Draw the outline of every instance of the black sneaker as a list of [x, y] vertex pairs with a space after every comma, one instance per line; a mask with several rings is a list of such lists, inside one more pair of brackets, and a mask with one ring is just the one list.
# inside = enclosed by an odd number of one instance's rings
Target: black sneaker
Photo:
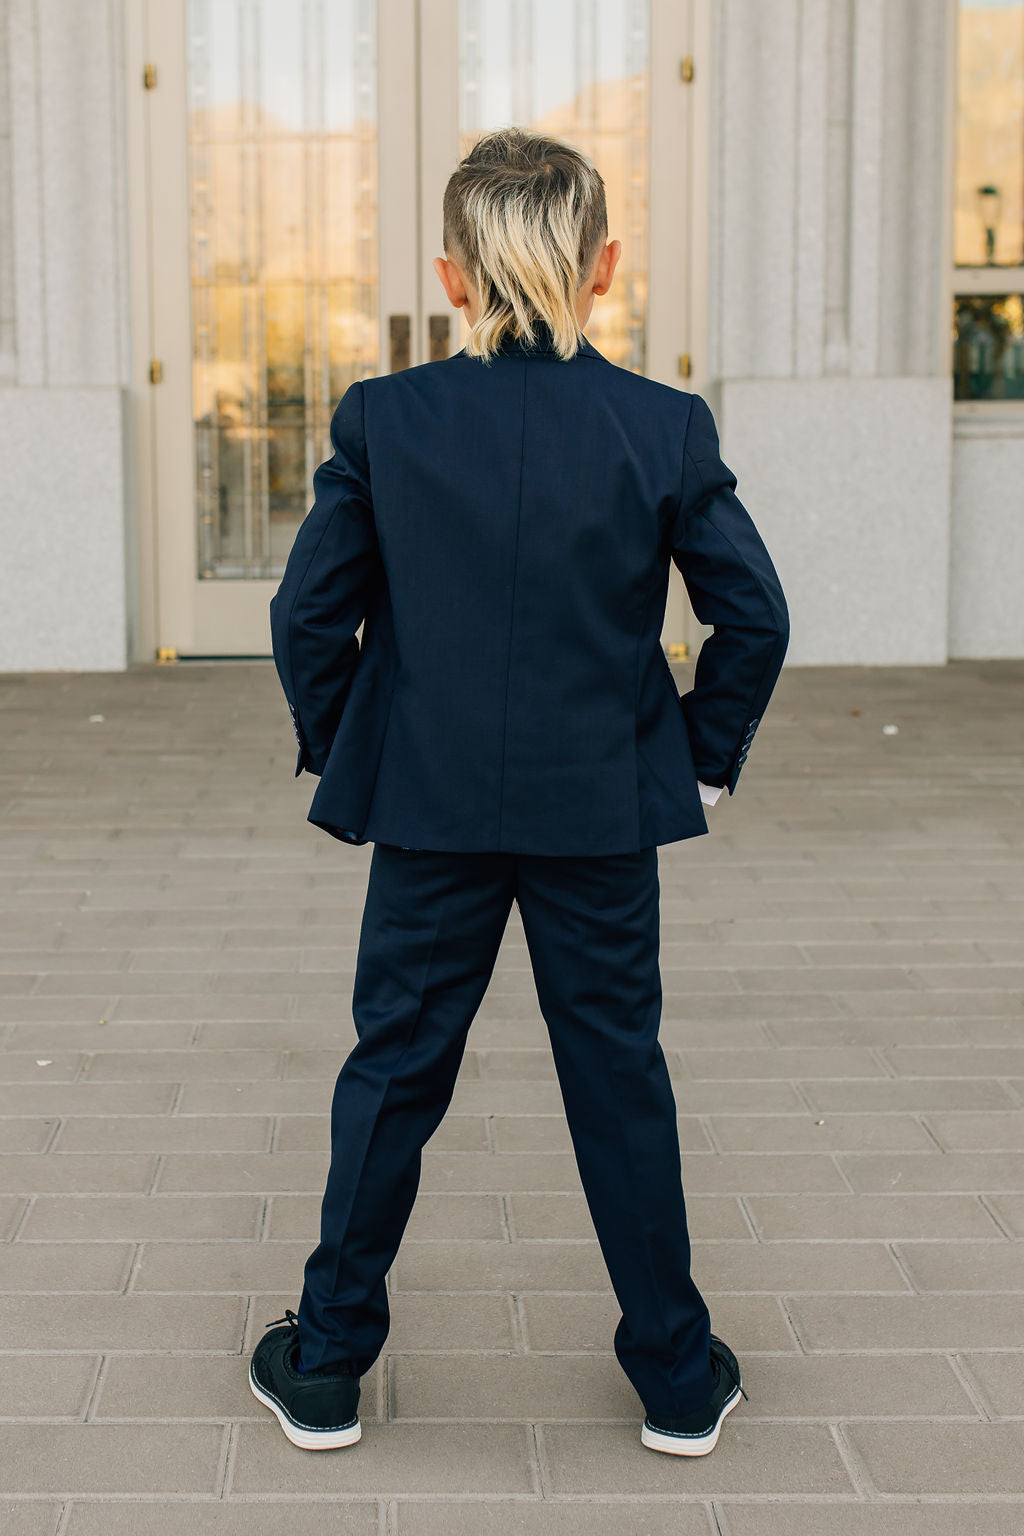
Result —
[[736, 1357], [724, 1342], [712, 1334], [710, 1344], [711, 1363], [715, 1379], [715, 1386], [711, 1397], [704, 1407], [679, 1418], [668, 1418], [647, 1414], [641, 1433], [642, 1444], [650, 1449], [675, 1455], [696, 1456], [709, 1453], [716, 1445], [724, 1418], [738, 1402], [741, 1395], [746, 1399], [747, 1395], [741, 1385], [740, 1373]]
[[287, 1438], [295, 1445], [308, 1450], [332, 1449], [350, 1446], [360, 1439], [361, 1429], [357, 1414], [360, 1390], [358, 1378], [351, 1367], [344, 1363], [299, 1373], [296, 1364], [299, 1353], [298, 1322], [296, 1314], [289, 1309], [279, 1322], [287, 1326], [269, 1325], [270, 1329], [256, 1345], [250, 1365], [249, 1382], [254, 1396], [275, 1413]]

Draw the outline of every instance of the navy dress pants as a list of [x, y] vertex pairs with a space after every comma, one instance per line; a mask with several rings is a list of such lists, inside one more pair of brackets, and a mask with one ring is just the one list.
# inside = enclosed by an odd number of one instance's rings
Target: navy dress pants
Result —
[[622, 1316], [613, 1338], [616, 1356], [648, 1412], [675, 1417], [703, 1405], [713, 1393], [708, 1309], [692, 1278], [674, 1099], [660, 1043], [659, 888], [656, 847], [606, 857], [417, 851], [374, 845], [352, 991], [357, 1040], [338, 1077], [332, 1107], [332, 1158], [323, 1202], [320, 1242], [307, 1261], [298, 1313], [302, 1366], [307, 1369], [350, 1359], [362, 1375], [382, 1350], [390, 1322], [385, 1278], [396, 1254], [417, 1194], [422, 1148], [440, 1123], [451, 1100], [470, 1025], [488, 986], [513, 901], [518, 903], [584, 1191]]

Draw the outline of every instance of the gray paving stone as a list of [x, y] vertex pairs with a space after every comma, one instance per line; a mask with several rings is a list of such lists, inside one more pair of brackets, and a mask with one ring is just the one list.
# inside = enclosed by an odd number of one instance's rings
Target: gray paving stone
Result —
[[34, 1501], [9, 1501], [4, 1494], [0, 1494], [0, 1527], [6, 1536], [53, 1536], [63, 1508], [58, 1504], [45, 1504]]
[[[571, 1151], [571, 1140], [564, 1116], [524, 1116], [494, 1116], [491, 1121], [495, 1148], [498, 1152]], [[682, 1115], [679, 1119], [679, 1137], [681, 1149], [710, 1151], [712, 1145], [696, 1117]]]
[[826, 1425], [769, 1423], [744, 1421], [745, 1402], [729, 1415], [714, 1453], [705, 1457], [687, 1459], [639, 1453], [639, 1426], [610, 1426], [546, 1425], [540, 1430], [541, 1452], [549, 1470], [551, 1490], [557, 1496], [599, 1494], [665, 1496], [684, 1500], [739, 1493], [840, 1495], [851, 1493], [851, 1479]]
[[703, 1242], [694, 1248], [692, 1271], [701, 1290], [718, 1293], [730, 1291], [795, 1295], [801, 1292], [907, 1291], [907, 1284], [885, 1247], [881, 1243], [828, 1241], [824, 1242], [762, 1243]]
[[293, 1018], [282, 1017], [265, 1020], [215, 1020], [198, 1023], [194, 1046], [201, 1050], [218, 1050], [258, 1049], [284, 1052], [320, 1048], [337, 1052], [339, 1062], [356, 1043], [356, 1034], [351, 1020], [310, 1022]]
[[[321, 1113], [281, 1116], [273, 1142], [275, 1152], [291, 1151], [330, 1150], [330, 1118]], [[483, 1116], [447, 1115], [427, 1145], [431, 1150], [468, 1151], [487, 1151], [489, 1147], [487, 1123]]]
[[[248, 1358], [182, 1355], [168, 1357], [121, 1355], [109, 1359], [98, 1397], [91, 1416], [96, 1422], [113, 1419], [242, 1421], [248, 1419], [265, 1423], [266, 1411], [255, 1399], [248, 1385]], [[375, 1421], [375, 1371], [362, 1379], [359, 1413], [362, 1422]]]
[[882, 1112], [903, 1110], [917, 1112], [941, 1109], [984, 1109], [1003, 1110], [1013, 1107], [1015, 1102], [1005, 1084], [994, 1080], [965, 1078], [914, 1078], [898, 1080], [819, 1080], [799, 1084], [809, 1106], [824, 1112]]
[[[593, 1223], [582, 1192], [575, 1194], [513, 1194], [508, 1197], [512, 1233], [518, 1239], [569, 1238], [591, 1238], [594, 1234]], [[693, 1241], [715, 1238], [751, 1240], [752, 1233], [736, 1196], [694, 1195], [686, 1193], [688, 1227]]]
[[13, 1049], [27, 1049], [41, 1055], [60, 1050], [71, 1050], [89, 1053], [136, 1049], [146, 1039], [146, 1032], [152, 1031], [152, 1044], [165, 1048], [189, 1048], [194, 1025], [186, 1021], [146, 1025], [92, 1021], [88, 1022], [16, 1024], [10, 1027], [9, 1045]]
[[[611, 1352], [613, 1335], [621, 1313], [611, 1295], [564, 1295], [536, 1293], [524, 1295], [519, 1301], [527, 1350], [545, 1353]], [[723, 1294], [714, 1297], [709, 1305], [714, 1331], [736, 1350], [795, 1351], [800, 1347], [777, 1297]]]
[[480, 1500], [460, 1503], [438, 1500], [427, 1502], [399, 1499], [392, 1506], [394, 1536], [478, 1536], [482, 1530], [500, 1536], [568, 1536], [579, 1536], [583, 1531], [592, 1536], [624, 1536], [623, 1520], [628, 1517], [630, 1536], [716, 1536], [708, 1511], [700, 1504], [661, 1505], [650, 1503], [624, 1505], [619, 1500], [602, 1503], [586, 1497], [564, 1502], [518, 1499], [499, 1502]]
[[425, 1351], [451, 1353], [499, 1351], [507, 1352], [516, 1346], [510, 1301], [505, 1294], [457, 1294], [408, 1293], [394, 1296], [392, 1307], [392, 1327], [388, 1339], [388, 1350], [404, 1353]]
[[230, 952], [219, 949], [178, 947], [173, 949], [139, 949], [131, 959], [132, 973], [185, 973], [193, 976], [201, 973], [220, 974], [272, 972], [276, 975], [298, 971], [299, 948], [277, 948], [271, 952], [263, 948], [233, 948]]
[[825, 1019], [771, 1019], [763, 1026], [773, 1042], [782, 1047], [843, 1046], [847, 1047], [946, 1046], [965, 1047], [969, 1042], [965, 1020], [947, 1018], [874, 1016], [860, 1014], [856, 1017], [840, 1017]]
[[866, 1192], [881, 1192], [895, 1189], [926, 1192], [971, 1190], [981, 1192], [1003, 1190], [1024, 1191], [1024, 1152], [985, 1152], [941, 1153], [934, 1151], [925, 1153], [911, 1152], [894, 1156], [887, 1154], [843, 1154], [837, 1159], [855, 1189]]
[[23, 1084], [0, 1088], [0, 1116], [38, 1115], [53, 1116], [71, 1115], [92, 1116], [150, 1116], [168, 1114], [174, 1102], [175, 1088], [174, 1084], [90, 1084], [79, 1082]]
[[71, 1291], [121, 1291], [126, 1280], [135, 1249], [130, 1244], [74, 1243], [56, 1243], [21, 1241], [7, 1246], [0, 1255], [0, 1293], [37, 1293]]
[[1024, 1310], [1017, 1295], [944, 1295], [874, 1296], [849, 1294], [844, 1296], [793, 1296], [786, 1307], [807, 1350], [859, 1351], [961, 1350], [1024, 1347]]
[[926, 1503], [914, 1504], [903, 1499], [886, 1505], [877, 1501], [850, 1503], [834, 1500], [824, 1504], [763, 1501], [740, 1504], [727, 1500], [715, 1503], [722, 1536], [820, 1536], [826, 1526], [831, 1536], [963, 1536], [967, 1531], [983, 1536], [1019, 1536], [1024, 1510], [1024, 1503], [973, 1502], [962, 1498], [946, 1504], [929, 1497]]
[[178, 1111], [184, 1115], [209, 1113], [217, 1115], [243, 1114], [280, 1115], [321, 1113], [325, 1119], [329, 1117], [334, 1077], [317, 1082], [270, 1080], [251, 1082], [187, 1082], [182, 1085]]
[[961, 1362], [973, 1380], [981, 1396], [995, 1416], [1024, 1417], [1024, 1357], [1020, 1352], [1008, 1350], [966, 1354], [961, 1357]]
[[926, 1292], [1024, 1292], [1024, 1244], [996, 1241], [988, 1243], [957, 1242], [953, 1243], [896, 1243], [895, 1249], [917, 1288]]
[[199, 1309], [190, 1297], [89, 1294], [74, 1293], [66, 1296], [58, 1308], [48, 1296], [0, 1295], [0, 1338], [32, 1341], [33, 1347], [40, 1350], [101, 1351], [236, 1351], [241, 1347], [245, 1308], [243, 1300], [233, 1297], [208, 1297]]
[[772, 1078], [800, 1079], [827, 1078], [875, 1078], [884, 1076], [884, 1070], [868, 1050], [857, 1047], [823, 1047], [802, 1048], [776, 1047], [754, 1051], [688, 1050], [681, 1052], [684, 1066], [693, 1079]]
[[42, 1157], [25, 1157], [17, 1155], [0, 1155], [0, 1190], [7, 1192], [42, 1193], [83, 1192], [143, 1192], [151, 1185], [156, 1166], [156, 1158], [150, 1155], [90, 1153], [86, 1155], [52, 1153]]
[[[76, 1078], [86, 1058], [78, 1052], [63, 1050], [41, 1057], [39, 1052], [16, 1052], [0, 1051], [0, 1083], [37, 1084], [70, 1083]], [[39, 1064], [45, 1059], [45, 1065]]]
[[843, 1421], [917, 1418], [932, 1419], [955, 1418], [977, 1420], [977, 1410], [945, 1357], [925, 1354], [901, 1356], [896, 1367], [890, 1355], [790, 1356], [751, 1353], [740, 1362], [743, 1385], [751, 1400], [744, 1404], [744, 1418]]
[[27, 1239], [73, 1239], [81, 1241], [124, 1239], [136, 1241], [159, 1240], [247, 1239], [255, 1237], [262, 1210], [262, 1199], [251, 1194], [226, 1196], [178, 1196], [160, 1195], [138, 1196], [41, 1196], [35, 1201], [21, 1236]]
[[169, 1492], [215, 1494], [224, 1434], [221, 1425], [164, 1425], [28, 1424], [0, 1424], [0, 1459], [9, 1491], [32, 1494], [149, 1494]]
[[311, 1494], [350, 1494], [385, 1498], [405, 1494], [527, 1494], [539, 1491], [529, 1430], [523, 1425], [424, 1424], [410, 1423], [366, 1426], [361, 1442], [343, 1455], [310, 1458], [289, 1445], [275, 1423], [271, 1426], [241, 1425], [230, 1493], [239, 1495], [296, 1493]]
[[199, 1078], [204, 1080], [219, 1079], [226, 1080], [277, 1077], [280, 1064], [278, 1054], [272, 1051], [208, 1051], [193, 1049], [176, 1051], [156, 1050], [119, 1051], [96, 1053], [89, 1060], [83, 1077], [91, 1082], [180, 1081]]
[[427, 1191], [451, 1191], [503, 1193], [520, 1190], [575, 1190], [581, 1187], [574, 1158], [570, 1153], [507, 1154], [437, 1153], [424, 1156], [421, 1188]]
[[56, 1122], [55, 1119], [34, 1118], [16, 1118], [0, 1119], [0, 1155], [11, 1153], [22, 1155], [42, 1152], [53, 1133]]
[[397, 1420], [469, 1420], [534, 1422], [552, 1420], [635, 1420], [640, 1412], [638, 1399], [615, 1359], [606, 1355], [566, 1356], [531, 1354], [522, 1355], [457, 1358], [391, 1355], [389, 1367], [393, 1417]]
[[[961, 1050], [954, 1048], [894, 1048], [885, 1052], [885, 1058], [895, 1073], [905, 1077], [935, 1076], [990, 1078], [1024, 1075], [1024, 1046], [996, 1047], [972, 1046]], [[980, 1011], [976, 1006], [968, 1011], [976, 1013]]]
[[[454, 1239], [468, 1239], [502, 1241], [506, 1237], [500, 1196], [488, 1194], [433, 1194], [420, 1192], [406, 1230], [405, 1241], [446, 1243]], [[265, 1234], [270, 1239], [298, 1239], [311, 1245], [317, 1241], [319, 1234], [321, 1197], [317, 1195], [274, 1195], [270, 1202]], [[559, 1233], [568, 1236], [581, 1235], [576, 1233]]]
[[11, 1235], [22, 1219], [28, 1201], [26, 1197], [6, 1196], [0, 1196], [0, 1241], [6, 1241]]
[[276, 1293], [292, 1285], [301, 1289], [303, 1266], [311, 1248], [307, 1242], [193, 1242], [181, 1244], [161, 1241], [143, 1245], [133, 1283], [134, 1292], [180, 1292], [241, 1294]]
[[257, 1191], [264, 1194], [275, 1192], [322, 1192], [329, 1164], [329, 1151], [318, 1153], [210, 1153], [200, 1161], [184, 1153], [170, 1153], [163, 1159], [157, 1187], [160, 1193]]
[[946, 990], [931, 991], [921, 988], [913, 991], [902, 992], [846, 993], [843, 997], [844, 1008], [850, 1015], [869, 1016], [887, 1015], [896, 1020], [942, 1017], [959, 1020], [966, 1034], [970, 1022], [980, 1015], [995, 1017], [1001, 1015], [1019, 1018], [1024, 1002], [1024, 994], [992, 991], [983, 992]]
[[[0, 1416], [1, 1420], [80, 1418], [84, 1413], [97, 1376], [100, 1363], [99, 1356], [43, 1354], [35, 1351], [15, 1354], [0, 1354]], [[0, 1529], [6, 1533], [7, 1528], [0, 1519]]]
[[992, 1112], [983, 1115], [966, 1113], [929, 1114], [924, 1122], [932, 1134], [945, 1149], [952, 1151], [1024, 1150], [1024, 1110]]
[[268, 1147], [272, 1126], [269, 1117], [165, 1115], [161, 1117], [137, 1116], [112, 1118], [96, 1116], [66, 1118], [54, 1146], [56, 1152], [122, 1151], [147, 1150], [155, 1152], [182, 1151], [195, 1155], [215, 1151], [262, 1151]]
[[730, 1049], [758, 1049], [770, 1042], [767, 1023], [747, 1017], [738, 1019], [685, 1017], [677, 1017], [667, 1010], [662, 1017], [660, 1037], [663, 1048], [673, 1056], [680, 1049], [705, 1049], [726, 1047]]
[[985, 1202], [995, 1214], [998, 1219], [1012, 1236], [1024, 1239], [1024, 1194], [1004, 1194], [1000, 1193], [985, 1197]]
[[541, 1243], [491, 1243], [461, 1242], [457, 1244], [419, 1243], [401, 1251], [391, 1272], [393, 1291], [603, 1291], [611, 1288], [606, 1269], [596, 1241], [557, 1242], [552, 1240]]
[[800, 1097], [795, 1086], [788, 1081], [767, 1079], [744, 1081], [733, 1079], [718, 1081], [704, 1079], [697, 1082], [677, 1079], [672, 1083], [678, 1113], [707, 1115], [713, 1113], [735, 1115], [801, 1112], [806, 1108], [806, 1101]]
[[334, 1500], [313, 1504], [299, 1496], [294, 1500], [250, 1500], [235, 1499], [205, 1504], [199, 1501], [107, 1503], [72, 1502], [65, 1536], [180, 1536], [185, 1529], [193, 1536], [378, 1536], [380, 1528], [379, 1504], [375, 1501]]
[[844, 1192], [847, 1187], [832, 1157], [826, 1154], [765, 1152], [706, 1154], [690, 1152], [683, 1155], [683, 1180], [685, 1189], [695, 1194], [712, 1193], [745, 1194], [769, 1190], [816, 1191]]
[[535, 1079], [554, 1080], [555, 1076], [553, 1060], [548, 1049], [500, 1049], [478, 1050], [471, 1044], [463, 1063], [475, 1061], [478, 1065], [479, 1074], [487, 1080], [499, 1081], [503, 1080], [526, 1081]]
[[778, 1195], [752, 1195], [746, 1202], [760, 1236], [766, 1240], [811, 1239], [969, 1238], [994, 1238], [1001, 1235], [998, 1227], [979, 1200], [970, 1194], [861, 1194], [832, 1198], [811, 1194], [800, 1196]]
[[956, 1424], [850, 1424], [846, 1432], [866, 1466], [875, 1487], [883, 1494], [924, 1495], [1024, 1495], [1024, 1422]]
[[721, 1151], [743, 1152], [758, 1151], [794, 1151], [798, 1152], [863, 1150], [934, 1150], [934, 1143], [917, 1120], [908, 1114], [835, 1114], [820, 1116], [806, 1112], [802, 1115], [746, 1116], [712, 1116], [708, 1126]]

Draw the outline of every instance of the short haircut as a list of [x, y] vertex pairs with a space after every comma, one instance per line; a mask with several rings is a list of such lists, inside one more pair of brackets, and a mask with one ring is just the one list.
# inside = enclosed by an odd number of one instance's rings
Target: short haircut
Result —
[[465, 270], [479, 293], [481, 311], [464, 348], [467, 354], [489, 360], [507, 338], [534, 344], [538, 325], [549, 328], [557, 354], [566, 360], [577, 351], [583, 336], [575, 312], [575, 298], [594, 261], [608, 230], [604, 180], [588, 157], [567, 142], [509, 126], [483, 135], [461, 161], [448, 181], [443, 200], [443, 237], [445, 252]]

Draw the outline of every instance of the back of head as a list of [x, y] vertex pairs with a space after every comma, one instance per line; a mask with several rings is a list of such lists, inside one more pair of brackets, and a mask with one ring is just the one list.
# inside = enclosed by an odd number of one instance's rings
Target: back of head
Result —
[[446, 254], [464, 269], [479, 293], [480, 311], [465, 348], [467, 354], [489, 359], [507, 338], [534, 344], [540, 325], [549, 328], [557, 354], [567, 359], [576, 353], [583, 335], [575, 311], [575, 297], [608, 234], [604, 181], [591, 161], [577, 149], [557, 139], [510, 127], [492, 132], [480, 138], [449, 179], [443, 201], [443, 237]]

